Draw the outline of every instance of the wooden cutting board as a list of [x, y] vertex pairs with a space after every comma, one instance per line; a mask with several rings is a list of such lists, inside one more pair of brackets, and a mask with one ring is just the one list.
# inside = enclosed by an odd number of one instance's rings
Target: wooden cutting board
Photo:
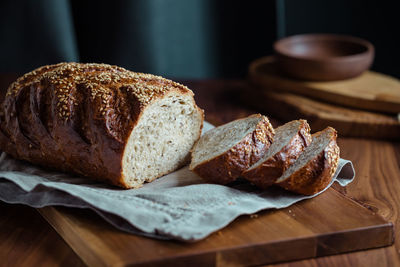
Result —
[[394, 234], [393, 225], [385, 221], [379, 216], [331, 188], [316, 198], [303, 201], [285, 209], [266, 211], [250, 216], [242, 216], [225, 228], [198, 242], [192, 243], [184, 243], [176, 241], [162, 241], [129, 234], [116, 230], [91, 211], [51, 207], [39, 209], [39, 211], [88, 266], [125, 266], [129, 265], [144, 266], [238, 266], [263, 264], [336, 254], [352, 251], [391, 245], [394, 240]]
[[400, 113], [400, 81], [392, 77], [371, 71], [367, 71], [355, 78], [345, 80], [328, 82], [314, 82], [291, 79], [281, 75], [276, 68], [274, 56], [259, 58], [250, 64], [249, 71], [249, 77], [251, 81], [266, 89], [297, 94], [313, 98], [327, 102], [349, 107], [374, 111], [392, 113]]
[[252, 90], [247, 90], [243, 92], [242, 97], [248, 104], [253, 106], [269, 116], [285, 121], [295, 120], [301, 118], [306, 119], [310, 125], [313, 132], [321, 130], [328, 126], [334, 127], [338, 132], [340, 136], [355, 137], [372, 138], [390, 140], [400, 140], [400, 123], [396, 117], [385, 114], [380, 114], [366, 111], [347, 108], [314, 100], [310, 98], [289, 93], [279, 93], [269, 90], [264, 90], [263, 88], [253, 87]]

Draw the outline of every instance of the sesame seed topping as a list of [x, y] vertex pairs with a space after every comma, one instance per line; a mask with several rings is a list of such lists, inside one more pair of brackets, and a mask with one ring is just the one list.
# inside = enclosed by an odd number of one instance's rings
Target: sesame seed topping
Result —
[[57, 109], [57, 113], [60, 118], [67, 120], [74, 109], [73, 107], [83, 104], [76, 99], [76, 90], [86, 90], [92, 101], [99, 104], [99, 110], [104, 116], [106, 108], [114, 107], [114, 96], [119, 95], [116, 93], [124, 87], [125, 94], [133, 96], [133, 99], [137, 99], [141, 105], [146, 105], [156, 98], [173, 89], [185, 92], [191, 91], [188, 88], [180, 84], [155, 75], [132, 72], [120, 67], [111, 65], [90, 63], [86, 64], [71, 62], [45, 66], [39, 68], [22, 76], [10, 85], [7, 91], [7, 97], [14, 97], [24, 88], [33, 84], [41, 84], [48, 88], [54, 88], [55, 102]]

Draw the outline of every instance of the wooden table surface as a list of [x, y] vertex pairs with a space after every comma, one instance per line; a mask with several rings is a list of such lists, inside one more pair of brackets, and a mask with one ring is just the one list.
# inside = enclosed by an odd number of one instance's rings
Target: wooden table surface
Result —
[[[391, 142], [349, 138], [338, 138], [342, 157], [353, 161], [356, 171], [356, 180], [346, 188], [334, 187], [339, 191], [375, 212], [394, 224], [395, 230], [395, 245], [388, 247], [313, 259], [277, 264], [273, 266], [364, 266], [400, 266], [400, 207], [400, 144]], [[78, 257], [39, 214], [35, 209], [19, 205], [12, 205], [0, 202], [0, 266], [84, 266], [83, 262]], [[245, 81], [219, 80], [211, 81], [191, 81], [183, 82], [195, 91], [197, 103], [206, 111], [206, 120], [216, 125], [257, 112], [258, 111], [243, 104], [239, 92], [250, 89]], [[0, 75], [0, 88], [3, 94], [7, 84], [15, 77], [11, 75]], [[272, 123], [276, 126], [281, 123], [271, 118]]]

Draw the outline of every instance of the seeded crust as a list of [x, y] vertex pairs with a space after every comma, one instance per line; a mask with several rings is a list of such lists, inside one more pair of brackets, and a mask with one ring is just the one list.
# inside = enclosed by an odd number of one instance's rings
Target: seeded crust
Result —
[[243, 177], [255, 185], [263, 189], [265, 189], [270, 186], [274, 184], [276, 180], [280, 177], [287, 168], [295, 162], [301, 153], [311, 142], [310, 128], [306, 120], [298, 120], [298, 131], [288, 143], [279, 152], [265, 160], [264, 162], [257, 167], [245, 170], [242, 174]]
[[[190, 165], [190, 169], [196, 173], [206, 181], [208, 182], [220, 184], [227, 184], [236, 180], [241, 174], [245, 170], [251, 165], [258, 161], [263, 155], [273, 141], [273, 137], [275, 132], [267, 117], [258, 114], [254, 114], [249, 117], [260, 116], [260, 120], [252, 132], [248, 134], [239, 142], [220, 155], [209, 159], [196, 166]], [[193, 149], [194, 151], [198, 142], [197, 142]]]
[[314, 158], [309, 160], [309, 162], [286, 179], [277, 184], [287, 190], [301, 194], [308, 195], [312, 195], [317, 193], [324, 189], [330, 182], [337, 168], [340, 156], [340, 150], [336, 142], [337, 136], [336, 130], [330, 127], [328, 127], [322, 131], [318, 132], [313, 135], [318, 135], [325, 131], [329, 131], [330, 137], [331, 140], [322, 152]]
[[[60, 63], [55, 65], [44, 66], [24, 75], [11, 84], [7, 92], [6, 97], [0, 109], [0, 149], [10, 154], [15, 158], [58, 170], [75, 173], [111, 183], [125, 188], [129, 187], [125, 182], [121, 174], [122, 169], [121, 162], [125, 146], [131, 132], [137, 123], [144, 109], [151, 103], [172, 93], [194, 96], [192, 91], [180, 84], [155, 75], [131, 72], [120, 67], [103, 64]], [[196, 106], [199, 112], [204, 113]]]

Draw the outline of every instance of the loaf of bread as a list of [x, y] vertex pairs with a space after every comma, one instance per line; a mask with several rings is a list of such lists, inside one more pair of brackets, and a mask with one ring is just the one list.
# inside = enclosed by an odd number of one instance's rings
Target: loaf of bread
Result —
[[277, 179], [294, 163], [304, 150], [311, 142], [310, 128], [306, 120], [296, 120], [287, 123], [275, 129], [274, 141], [261, 159], [242, 173], [242, 176], [257, 186], [264, 189], [274, 184]]
[[149, 182], [178, 168], [188, 162], [190, 149], [200, 136], [203, 122], [203, 112], [195, 103], [192, 91], [180, 84], [154, 75], [130, 72], [120, 67], [101, 64], [62, 63], [54, 65], [44, 66], [22, 76], [9, 87], [4, 101], [0, 109], [0, 149], [19, 159], [54, 169], [78, 174], [94, 178], [125, 188], [138, 188], [145, 182]]
[[209, 182], [221, 184], [226, 184], [235, 181], [244, 171], [261, 158], [272, 142], [275, 132], [267, 117], [263, 116], [259, 114], [255, 114], [245, 118], [236, 120], [208, 131], [198, 141], [193, 148], [190, 169]]

